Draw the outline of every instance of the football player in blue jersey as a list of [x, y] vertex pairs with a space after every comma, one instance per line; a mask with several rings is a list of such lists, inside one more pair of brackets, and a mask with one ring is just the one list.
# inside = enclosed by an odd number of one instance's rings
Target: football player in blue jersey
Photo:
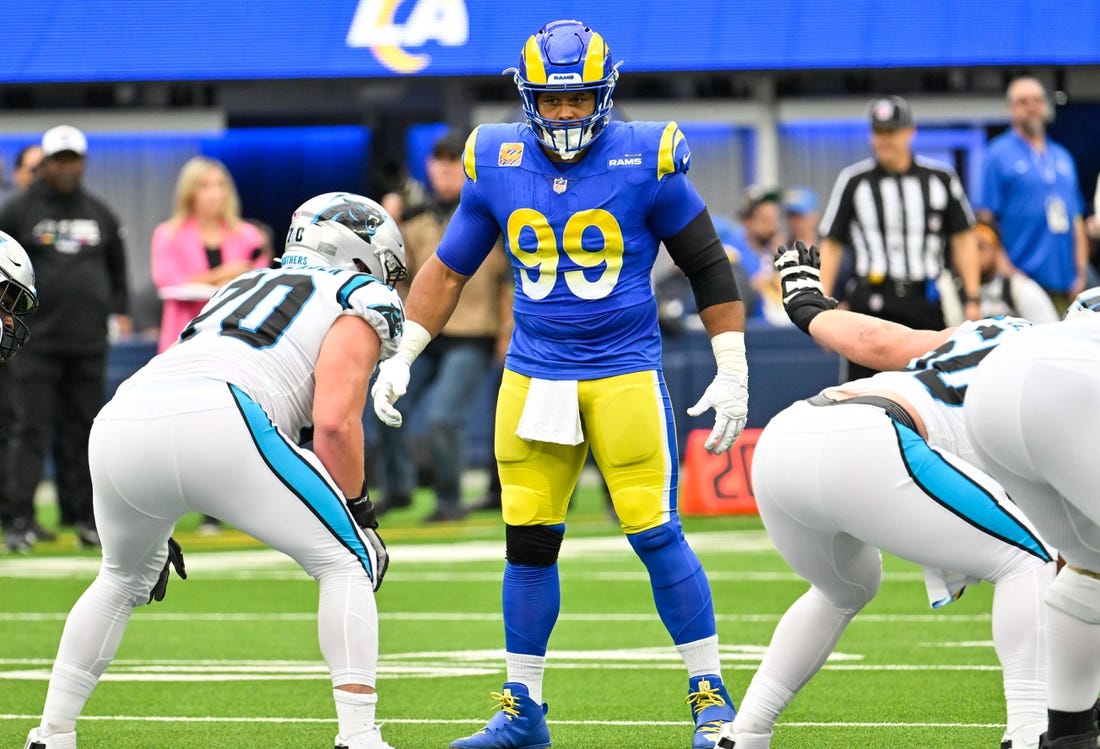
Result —
[[549, 22], [527, 40], [514, 73], [527, 122], [480, 126], [468, 139], [463, 157], [467, 178], [460, 203], [435, 255], [419, 271], [409, 292], [404, 340], [394, 362], [382, 366], [373, 393], [375, 411], [383, 422], [397, 426], [403, 418], [394, 405], [407, 386], [410, 365], [448, 318], [464, 285], [502, 234], [515, 276], [515, 322], [495, 419], [495, 451], [502, 483], [507, 559], [502, 591], [508, 679], [497, 698], [500, 710], [481, 732], [452, 742], [452, 749], [537, 749], [550, 746], [542, 690], [547, 644], [559, 612], [560, 592], [556, 562], [563, 539], [567, 504], [590, 449], [605, 479], [626, 536], [648, 570], [658, 613], [686, 662], [695, 728], [691, 747], [711, 747], [722, 725], [734, 718], [734, 708], [722, 680], [710, 585], [698, 559], [686, 541], [677, 512], [678, 459], [672, 408], [661, 370], [661, 343], [650, 274], [661, 242], [690, 280], [704, 326], [711, 338], [718, 373], [689, 415], [713, 408], [717, 417], [705, 447], [716, 454], [728, 449], [745, 425], [748, 398], [743, 305], [727, 258], [705, 205], [687, 177], [691, 154], [676, 122], [617, 122], [609, 117], [618, 70], [601, 35], [576, 20]]

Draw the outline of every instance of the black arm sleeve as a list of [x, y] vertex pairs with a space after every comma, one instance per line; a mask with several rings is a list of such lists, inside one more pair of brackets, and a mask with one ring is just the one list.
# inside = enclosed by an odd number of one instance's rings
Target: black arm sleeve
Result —
[[689, 280], [698, 310], [721, 303], [740, 301], [741, 296], [728, 258], [711, 220], [708, 210], [704, 207], [702, 211], [674, 236], [663, 240], [669, 255]]

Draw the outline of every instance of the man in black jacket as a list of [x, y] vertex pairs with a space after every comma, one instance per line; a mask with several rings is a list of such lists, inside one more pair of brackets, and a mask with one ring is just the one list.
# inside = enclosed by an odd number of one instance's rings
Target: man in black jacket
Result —
[[125, 253], [119, 221], [109, 207], [82, 188], [88, 140], [78, 129], [63, 125], [48, 130], [41, 141], [44, 154], [40, 177], [0, 210], [0, 228], [13, 236], [28, 252], [37, 273], [40, 304], [34, 338], [11, 364], [15, 395], [15, 415], [11, 445], [7, 454], [6, 493], [0, 512], [5, 544], [11, 551], [28, 551], [33, 543], [33, 497], [41, 479], [47, 447], [52, 445], [58, 497], [63, 520], [74, 523], [81, 546], [99, 546], [92, 508], [92, 493], [87, 458], [89, 432], [104, 397], [109, 318], [123, 335], [130, 333]]

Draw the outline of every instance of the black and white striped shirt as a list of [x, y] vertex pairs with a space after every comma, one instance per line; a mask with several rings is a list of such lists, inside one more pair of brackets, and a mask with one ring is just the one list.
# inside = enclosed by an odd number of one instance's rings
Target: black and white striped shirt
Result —
[[900, 282], [923, 282], [937, 277], [943, 269], [950, 236], [973, 227], [975, 219], [959, 178], [951, 167], [915, 156], [909, 170], [901, 175], [889, 172], [872, 159], [859, 162], [841, 170], [820, 224], [820, 236], [832, 239], [854, 250], [854, 276], [877, 283], [888, 279]]

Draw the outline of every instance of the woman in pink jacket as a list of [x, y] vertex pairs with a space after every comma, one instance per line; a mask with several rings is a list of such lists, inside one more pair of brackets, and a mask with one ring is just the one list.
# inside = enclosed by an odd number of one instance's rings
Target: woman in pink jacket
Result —
[[155, 229], [152, 240], [151, 271], [163, 305], [158, 353], [172, 345], [190, 320], [200, 312], [205, 303], [217, 288], [249, 269], [267, 266], [270, 260], [269, 244], [256, 226], [240, 219], [240, 200], [232, 178], [224, 164], [214, 159], [198, 156], [189, 160], [181, 169], [177, 183], [173, 216]]

